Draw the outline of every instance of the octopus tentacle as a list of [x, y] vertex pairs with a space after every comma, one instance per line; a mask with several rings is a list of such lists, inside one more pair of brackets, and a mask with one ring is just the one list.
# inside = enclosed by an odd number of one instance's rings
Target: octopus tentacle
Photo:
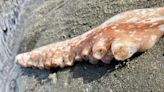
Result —
[[33, 50], [29, 52], [27, 52], [17, 55], [15, 60], [17, 64], [19, 64], [24, 67], [36, 67], [41, 69], [46, 68], [48, 69], [51, 68], [70, 66], [74, 65], [75, 60], [76, 61], [89, 60], [89, 62], [93, 64], [97, 64], [100, 60], [105, 63], [109, 64], [114, 57], [117, 61], [118, 60], [122, 61], [129, 58], [134, 54], [137, 52], [142, 52], [154, 46], [164, 34], [164, 7], [159, 7], [161, 8], [143, 9], [138, 9], [129, 11], [122, 13], [119, 14], [111, 18], [99, 26], [81, 35], [71, 39], [64, 41], [50, 44]]

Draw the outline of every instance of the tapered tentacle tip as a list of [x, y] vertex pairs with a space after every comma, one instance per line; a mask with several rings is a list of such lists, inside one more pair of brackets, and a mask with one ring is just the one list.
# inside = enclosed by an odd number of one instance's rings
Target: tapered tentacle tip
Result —
[[27, 62], [28, 62], [30, 58], [29, 55], [19, 54], [15, 57], [15, 62], [14, 60], [15, 63], [23, 66], [24, 67], [29, 67], [27, 66]]
[[15, 61], [13, 61], [17, 64], [18, 64], [22, 62], [21, 59], [22, 58], [22, 54], [19, 54], [15, 56]]

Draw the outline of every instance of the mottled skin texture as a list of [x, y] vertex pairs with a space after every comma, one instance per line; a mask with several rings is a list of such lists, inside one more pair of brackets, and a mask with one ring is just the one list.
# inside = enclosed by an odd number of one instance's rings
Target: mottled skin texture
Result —
[[59, 67], [71, 66], [73, 65], [75, 61], [89, 60], [90, 63], [95, 64], [100, 60], [105, 63], [109, 64], [114, 57], [117, 61], [118, 60], [122, 61], [129, 58], [134, 54], [137, 52], [141, 52], [146, 50], [150, 48], [163, 36], [164, 32], [164, 7], [160, 7], [162, 8], [146, 9], [139, 9], [125, 12], [117, 15], [111, 18], [105, 22], [101, 25], [91, 30], [84, 34], [68, 40], [52, 44], [38, 48], [26, 53], [20, 54], [16, 56], [16, 62], [24, 67], [36, 67], [42, 69], [42, 68], [46, 68], [48, 69], [54, 67], [54, 68]]

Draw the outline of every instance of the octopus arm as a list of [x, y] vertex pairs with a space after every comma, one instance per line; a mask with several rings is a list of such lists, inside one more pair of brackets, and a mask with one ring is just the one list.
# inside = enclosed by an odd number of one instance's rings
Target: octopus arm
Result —
[[19, 64], [24, 67], [32, 67], [41, 68], [39, 69], [48, 68], [46, 69], [52, 68], [70, 66], [74, 65], [74, 62], [77, 61], [88, 60], [91, 64], [96, 64], [100, 61], [109, 64], [112, 59], [114, 58], [119, 61], [123, 61], [129, 58], [135, 54], [137, 52], [142, 52], [154, 46], [164, 34], [164, 7], [159, 7], [161, 8], [156, 8], [138, 9], [125, 12], [119, 14], [113, 17], [112, 17], [103, 23], [99, 26], [83, 34], [71, 39], [65, 41], [54, 43], [35, 49], [31, 51], [19, 54], [16, 56], [15, 61], [18, 65]]

